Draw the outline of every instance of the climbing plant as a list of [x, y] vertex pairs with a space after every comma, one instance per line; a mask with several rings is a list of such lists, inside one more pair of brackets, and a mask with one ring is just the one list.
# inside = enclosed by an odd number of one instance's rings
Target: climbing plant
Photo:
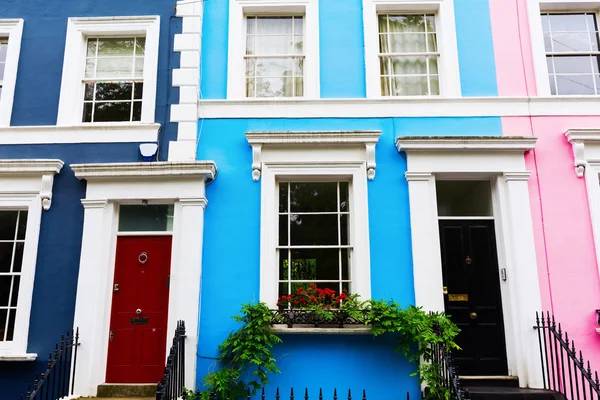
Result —
[[[426, 394], [426, 399], [450, 399], [451, 393], [445, 386], [442, 376], [442, 366], [435, 363], [433, 349], [434, 345], [441, 345], [450, 350], [460, 349], [454, 340], [459, 330], [443, 312], [429, 313], [424, 311], [419, 307], [411, 306], [404, 308], [392, 301], [378, 301], [374, 300], [360, 301], [354, 295], [351, 301], [344, 302], [340, 306], [350, 317], [369, 326], [373, 335], [393, 334], [397, 340], [396, 350], [400, 352], [419, 367], [411, 376], [419, 376], [420, 383], [425, 383], [429, 389]], [[281, 338], [272, 332], [272, 324], [280, 322], [265, 303], [243, 304], [240, 315], [233, 317], [241, 326], [238, 330], [231, 332], [219, 347], [219, 357], [214, 370], [204, 377], [203, 384], [207, 388], [202, 395], [202, 400], [207, 400], [212, 391], [218, 400], [245, 398], [249, 393], [256, 394], [260, 388], [267, 385], [269, 374], [280, 373], [273, 352], [274, 346], [282, 342]], [[318, 313], [323, 312], [323, 307], [300, 306], [304, 310], [312, 310]], [[194, 393], [188, 392], [187, 400], [196, 400]]]

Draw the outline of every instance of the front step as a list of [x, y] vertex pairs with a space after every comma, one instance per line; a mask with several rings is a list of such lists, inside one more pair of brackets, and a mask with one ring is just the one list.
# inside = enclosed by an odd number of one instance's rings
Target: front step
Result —
[[566, 400], [566, 397], [560, 393], [547, 390], [522, 388], [502, 387], [492, 387], [474, 386], [468, 388], [469, 398], [471, 400], [554, 400]]
[[519, 384], [518, 377], [514, 376], [459, 376], [461, 384], [464, 388], [477, 387], [507, 387], [518, 388]]
[[109, 384], [105, 383], [98, 386], [97, 397], [102, 398], [153, 398], [156, 394], [156, 384]]

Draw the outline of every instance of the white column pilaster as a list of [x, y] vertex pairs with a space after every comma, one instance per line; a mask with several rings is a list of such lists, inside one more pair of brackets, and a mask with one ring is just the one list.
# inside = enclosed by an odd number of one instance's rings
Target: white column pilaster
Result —
[[539, 357], [539, 347], [537, 333], [533, 328], [536, 312], [542, 309], [535, 249], [528, 184], [529, 172], [505, 172], [502, 176], [505, 182], [506, 196], [506, 210], [502, 210], [504, 225], [507, 229], [504, 235], [504, 240], [508, 242], [508, 264], [507, 278], [511, 293], [512, 315], [514, 330], [517, 336], [515, 342], [517, 353], [521, 355], [518, 359], [517, 366], [520, 386], [538, 388], [543, 386]]
[[[195, 389], [197, 352], [198, 342], [200, 302], [202, 271], [202, 262], [204, 211], [208, 201], [202, 197], [200, 198], [180, 198], [176, 205], [173, 257], [171, 269], [171, 278], [168, 337], [172, 338], [178, 320], [184, 320], [186, 325], [185, 386], [189, 389]], [[166, 345], [171, 346], [170, 341]]]
[[439, 230], [437, 216], [437, 208], [435, 192], [435, 178], [431, 172], [406, 172], [405, 176], [408, 181], [411, 227], [414, 283], [416, 306], [422, 306], [425, 311], [444, 311], [443, 284]]
[[111, 258], [106, 249], [111, 248], [112, 213], [114, 213], [114, 206], [105, 199], [95, 200], [83, 199], [82, 203], [84, 207], [84, 220], [79, 273], [74, 320], [74, 327], [79, 329], [81, 345], [78, 349], [75, 388], [75, 394], [85, 396], [96, 396], [97, 386], [105, 381], [107, 345], [106, 340], [109, 327], [107, 323], [109, 316], [103, 315], [111, 308], [104, 305], [111, 303], [110, 289], [113, 273], [107, 270]]

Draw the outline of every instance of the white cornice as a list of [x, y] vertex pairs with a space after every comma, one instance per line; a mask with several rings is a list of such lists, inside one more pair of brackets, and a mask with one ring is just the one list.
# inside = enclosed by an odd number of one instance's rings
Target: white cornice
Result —
[[40, 190], [36, 189], [35, 193], [39, 193], [42, 204], [43, 210], [49, 210], [51, 204], [54, 175], [59, 173], [64, 165], [63, 161], [56, 159], [16, 159], [12, 160], [0, 160], [0, 177], [14, 178], [17, 179], [24, 176], [38, 176], [41, 180]]
[[216, 164], [212, 161], [182, 161], [180, 162], [158, 162], [136, 163], [109, 163], [87, 164], [71, 164], [70, 166], [78, 179], [92, 180], [113, 179], [148, 178], [178, 178], [203, 177], [210, 182], [216, 177], [217, 171]]
[[120, 123], [103, 123], [85, 124], [69, 126], [24, 126], [0, 127], [0, 144], [44, 144], [67, 143], [107, 143], [156, 142], [161, 125], [157, 123]]
[[486, 136], [446, 137], [430, 136], [432, 137], [398, 137], [396, 140], [396, 146], [399, 152], [415, 151], [440, 152], [475, 151], [498, 152], [526, 152], [534, 148], [537, 138], [533, 137]]
[[584, 176], [585, 168], [592, 160], [586, 156], [585, 151], [586, 144], [593, 144], [597, 145], [600, 144], [600, 129], [569, 129], [564, 134], [568, 141], [572, 145], [572, 149], [574, 156], [574, 167], [576, 176], [580, 178]]
[[381, 131], [294, 131], [274, 132], [253, 131], [245, 133], [248, 142], [252, 148], [253, 157], [252, 168], [252, 175], [254, 182], [260, 179], [262, 168], [262, 151], [265, 146], [289, 147], [308, 144], [315, 145], [323, 144], [334, 145], [341, 147], [355, 146], [365, 148], [365, 159], [368, 179], [373, 180], [375, 176], [375, 170], [376, 166], [375, 157], [375, 147], [380, 137]]
[[404, 117], [467, 117], [490, 116], [498, 117], [507, 116], [600, 116], [600, 96], [574, 96], [524, 97], [401, 97], [358, 99], [286, 99], [207, 100], [203, 99], [198, 102], [199, 114], [204, 119], [227, 118], [365, 118]]

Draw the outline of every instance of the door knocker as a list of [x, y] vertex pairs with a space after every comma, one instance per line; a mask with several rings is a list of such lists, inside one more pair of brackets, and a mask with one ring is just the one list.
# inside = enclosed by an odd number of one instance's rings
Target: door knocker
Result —
[[466, 264], [469, 265], [472, 263], [472, 258], [471, 260], [470, 256], [466, 256], [468, 257], [465, 259]]
[[138, 260], [141, 264], [145, 264], [147, 262], [148, 258], [148, 256], [146, 252], [142, 252], [138, 257]]

